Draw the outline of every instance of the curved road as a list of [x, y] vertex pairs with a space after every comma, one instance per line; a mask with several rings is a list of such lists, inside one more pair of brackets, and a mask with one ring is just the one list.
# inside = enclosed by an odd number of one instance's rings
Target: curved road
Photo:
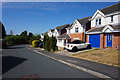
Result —
[[28, 49], [27, 49], [25, 45], [19, 45], [17, 46], [13, 46], [6, 49], [3, 49], [3, 63], [2, 68], [3, 66], [3, 78], [97, 78], [97, 77], [87, 73], [71, 67], [69, 66], [56, 61], [42, 55], [36, 53]]

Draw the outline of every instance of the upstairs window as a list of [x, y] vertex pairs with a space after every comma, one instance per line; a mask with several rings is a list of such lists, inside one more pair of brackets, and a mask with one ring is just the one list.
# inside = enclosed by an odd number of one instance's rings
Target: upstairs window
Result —
[[75, 28], [75, 33], [78, 33], [78, 28], [79, 27]]
[[96, 26], [98, 23], [98, 19], [96, 19]]
[[68, 29], [68, 33], [70, 33], [70, 29]]
[[57, 32], [55, 32], [55, 36], [57, 36]]
[[111, 22], [113, 22], [113, 14], [111, 17]]
[[101, 25], [101, 18], [97, 19], [96, 20], [96, 25]]
[[99, 25], [101, 25], [101, 17], [99, 20]]

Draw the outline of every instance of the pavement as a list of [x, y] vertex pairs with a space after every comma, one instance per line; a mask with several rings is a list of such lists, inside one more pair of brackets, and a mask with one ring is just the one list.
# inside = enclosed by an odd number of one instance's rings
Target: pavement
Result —
[[57, 54], [65, 56], [69, 56], [73, 54], [76, 54], [88, 51], [95, 49], [96, 48], [91, 48], [93, 49], [87, 49], [79, 50], [76, 52], [72, 52], [65, 50], [67, 49], [55, 52]]
[[100, 73], [104, 75], [108, 76], [115, 79], [120, 78], [120, 76], [119, 71], [120, 73], [120, 68], [119, 67], [115, 67], [104, 64], [102, 64], [90, 61], [76, 58], [72, 57], [70, 57], [67, 55], [56, 54], [51, 52], [45, 51], [40, 49], [32, 48], [30, 46], [30, 50], [35, 50], [42, 53], [52, 57], [56, 59], [64, 61], [75, 65], [79, 66], [88, 70], [90, 70], [94, 71], [98, 73]]
[[[5, 56], [2, 56], [2, 77], [3, 79], [10, 78], [8, 79], [13, 78], [71, 78], [75, 79], [79, 78], [84, 79], [82, 78], [87, 79], [87, 78], [96, 79], [100, 78], [96, 76], [84, 71], [68, 65], [62, 63], [62, 62], [55, 60], [56, 59], [67, 60], [70, 62], [75, 63], [73, 59], [72, 61], [72, 58], [66, 56], [62, 56], [57, 54], [51, 53], [43, 50], [27, 47], [25, 46], [27, 45], [15, 45], [17, 46], [12, 46], [2, 50], [2, 54]], [[56, 58], [55, 59], [51, 59], [52, 58], [42, 55], [43, 54]], [[39, 52], [41, 54], [36, 53], [35, 51]]]

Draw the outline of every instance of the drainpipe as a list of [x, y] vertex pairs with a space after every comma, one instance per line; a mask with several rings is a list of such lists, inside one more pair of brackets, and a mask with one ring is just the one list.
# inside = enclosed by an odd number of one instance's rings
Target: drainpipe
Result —
[[84, 40], [83, 40], [85, 43], [85, 36], [86, 38], [85, 33], [86, 29], [86, 25], [85, 24], [84, 33]]

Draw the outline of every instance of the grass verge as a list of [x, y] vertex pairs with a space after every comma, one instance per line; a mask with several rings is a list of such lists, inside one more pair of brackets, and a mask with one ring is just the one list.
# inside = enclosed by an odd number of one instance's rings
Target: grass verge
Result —
[[89, 51], [86, 51], [84, 52], [71, 55], [73, 57], [84, 59], [96, 62], [109, 65], [114, 66], [120, 67], [119, 63], [117, 62], [119, 61], [118, 54], [118, 50], [108, 49], [101, 49], [97, 48]]

